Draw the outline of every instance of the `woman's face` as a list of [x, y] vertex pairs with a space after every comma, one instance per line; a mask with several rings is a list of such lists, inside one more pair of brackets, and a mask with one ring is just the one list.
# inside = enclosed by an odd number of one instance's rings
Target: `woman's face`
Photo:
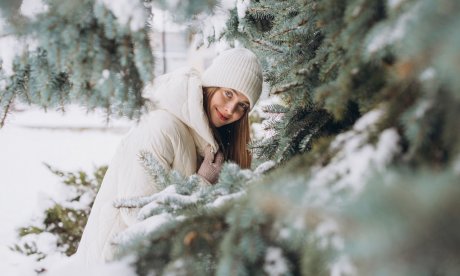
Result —
[[243, 117], [245, 113], [249, 110], [250, 105], [249, 101], [247, 97], [241, 93], [233, 89], [227, 88], [219, 88], [212, 96], [210, 102], [210, 110], [211, 122], [214, 127], [220, 127], [234, 122], [238, 120]]

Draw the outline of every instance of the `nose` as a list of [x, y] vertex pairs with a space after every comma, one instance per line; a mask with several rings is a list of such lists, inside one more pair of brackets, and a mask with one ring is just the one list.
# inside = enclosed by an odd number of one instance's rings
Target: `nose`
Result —
[[231, 101], [227, 102], [225, 106], [225, 110], [227, 114], [226, 115], [230, 116], [234, 113], [238, 103], [236, 102]]

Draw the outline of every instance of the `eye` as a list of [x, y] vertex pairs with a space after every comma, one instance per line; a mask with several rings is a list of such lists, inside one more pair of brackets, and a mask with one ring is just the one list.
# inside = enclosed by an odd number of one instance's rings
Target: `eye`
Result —
[[224, 93], [226, 97], [230, 98], [234, 95], [233, 94], [231, 91], [227, 90], [225, 90]]
[[245, 111], [249, 109], [249, 106], [245, 103], [239, 103], [239, 106]]

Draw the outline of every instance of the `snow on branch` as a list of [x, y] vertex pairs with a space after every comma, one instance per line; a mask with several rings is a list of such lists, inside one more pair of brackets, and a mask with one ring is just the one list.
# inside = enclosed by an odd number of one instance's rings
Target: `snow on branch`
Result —
[[345, 190], [350, 191], [352, 195], [359, 194], [362, 190], [368, 177], [376, 170], [378, 171], [383, 169], [390, 163], [392, 158], [400, 151], [399, 142], [399, 136], [396, 130], [392, 128], [382, 131], [379, 136], [377, 142], [373, 145], [369, 143], [369, 139], [375, 130], [375, 126], [383, 116], [385, 110], [377, 109], [369, 112], [356, 122], [353, 129], [337, 136], [335, 140], [331, 143], [330, 151], [335, 153], [331, 161], [325, 167], [318, 165], [312, 169], [313, 174], [309, 184], [310, 191], [304, 201], [313, 204], [325, 204], [334, 198], [334, 193], [338, 193]]
[[114, 207], [119, 208], [139, 208], [137, 215], [139, 222], [129, 227], [124, 231], [118, 234], [113, 241], [114, 244], [122, 245], [135, 241], [137, 238], [148, 235], [152, 235], [157, 231], [168, 231], [176, 227], [180, 227], [184, 221], [192, 220], [204, 214], [222, 212], [231, 207], [234, 202], [244, 199], [246, 196], [246, 190], [250, 182], [261, 177], [263, 173], [271, 168], [274, 165], [270, 163], [264, 163], [253, 172], [249, 170], [243, 170], [235, 164], [229, 163], [225, 163], [220, 176], [218, 183], [214, 185], [210, 185], [201, 180], [199, 176], [193, 175], [178, 182], [178, 178], [173, 175], [179, 174], [173, 170], [166, 172], [152, 156], [145, 152], [141, 154], [141, 162], [151, 164], [148, 166], [144, 166], [150, 176], [155, 173], [160, 174], [152, 178], [152, 181], [161, 181], [165, 182], [158, 185], [166, 187], [153, 195], [142, 197], [123, 199], [119, 199], [114, 202]]
[[133, 1], [127, 0], [119, 0], [115, 1], [107, 0], [97, 0], [95, 4], [102, 4], [112, 11], [121, 25], [130, 27], [131, 31], [136, 32], [144, 27], [147, 19], [147, 14], [146, 10], [141, 1], [137, 0]]

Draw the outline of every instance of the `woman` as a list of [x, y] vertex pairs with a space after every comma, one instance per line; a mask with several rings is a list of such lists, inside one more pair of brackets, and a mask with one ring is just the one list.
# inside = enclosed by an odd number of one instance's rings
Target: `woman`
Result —
[[251, 51], [244, 49], [231, 49], [220, 54], [202, 76], [194, 68], [186, 68], [159, 77], [154, 81], [154, 85], [146, 87], [143, 95], [155, 105], [127, 135], [122, 141], [107, 171], [95, 201], [76, 254], [87, 264], [102, 262], [112, 259], [116, 249], [110, 242], [116, 234], [137, 222], [137, 209], [116, 208], [112, 205], [114, 200], [121, 198], [129, 198], [148, 195], [157, 192], [148, 175], [138, 160], [139, 153], [143, 150], [151, 152], [160, 164], [167, 170], [174, 169], [187, 176], [197, 173], [207, 183], [214, 184], [217, 180], [223, 161], [232, 161], [244, 168], [250, 168], [251, 157], [247, 149], [249, 138], [249, 130], [248, 113], [260, 96], [262, 85], [262, 74], [261, 67], [256, 57]]

